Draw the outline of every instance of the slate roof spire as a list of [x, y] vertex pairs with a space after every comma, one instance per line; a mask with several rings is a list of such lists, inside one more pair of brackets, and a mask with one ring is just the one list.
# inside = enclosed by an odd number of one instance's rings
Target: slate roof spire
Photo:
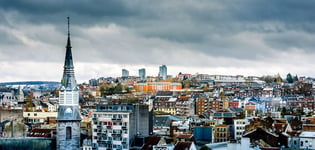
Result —
[[61, 81], [62, 86], [67, 89], [72, 89], [76, 87], [76, 82], [74, 74], [74, 69], [72, 55], [71, 49], [70, 34], [70, 19], [71, 18], [67, 17], [68, 23], [68, 36], [66, 48], [66, 53], [64, 67], [63, 77]]

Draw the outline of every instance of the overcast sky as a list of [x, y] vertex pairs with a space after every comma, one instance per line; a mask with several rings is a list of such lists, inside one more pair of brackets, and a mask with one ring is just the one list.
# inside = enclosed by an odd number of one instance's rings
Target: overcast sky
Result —
[[160, 0], [156, 1], [144, 0], [56, 0], [52, 1], [34, 0], [23, 0], [7, 1], [1, 0], [0, 5], [0, 82], [37, 80], [54, 81], [60, 81], [62, 76], [67, 34], [67, 16], [71, 17], [71, 34], [72, 50], [75, 68], [75, 72], [78, 82], [86, 82], [92, 78], [115, 76], [121, 76], [121, 69], [124, 68], [130, 71], [130, 75], [138, 75], [138, 69], [146, 68], [147, 75], [157, 75], [159, 66], [163, 64], [167, 65], [169, 74], [175, 76], [180, 72], [194, 74], [196, 73], [255, 76], [279, 74], [284, 77], [289, 72], [294, 75], [315, 77], [315, 1], [311, 0], [300, 1], [296, 0], [210, 0]]

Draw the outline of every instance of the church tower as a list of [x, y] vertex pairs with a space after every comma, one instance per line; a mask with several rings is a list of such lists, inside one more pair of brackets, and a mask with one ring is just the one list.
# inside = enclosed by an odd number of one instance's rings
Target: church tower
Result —
[[59, 90], [59, 104], [57, 120], [57, 138], [56, 136], [57, 144], [57, 150], [71, 150], [80, 149], [80, 127], [81, 119], [79, 107], [79, 90], [77, 86], [76, 87], [76, 82], [74, 74], [74, 69], [72, 57], [70, 38], [69, 23], [69, 16], [68, 19], [68, 36], [66, 50], [66, 54], [65, 59], [63, 76], [61, 82], [61, 86]]

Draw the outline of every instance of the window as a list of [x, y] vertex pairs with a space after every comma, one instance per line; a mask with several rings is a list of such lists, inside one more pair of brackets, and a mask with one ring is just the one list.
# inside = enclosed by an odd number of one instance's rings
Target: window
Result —
[[71, 127], [66, 127], [66, 139], [71, 139], [71, 133], [72, 135], [71, 128]]

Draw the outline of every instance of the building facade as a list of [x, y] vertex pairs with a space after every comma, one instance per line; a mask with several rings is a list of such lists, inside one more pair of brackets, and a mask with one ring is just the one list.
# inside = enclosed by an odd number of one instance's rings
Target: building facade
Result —
[[234, 139], [241, 139], [245, 130], [245, 126], [248, 124], [245, 119], [235, 119], [234, 122]]
[[220, 124], [222, 125], [216, 125], [215, 127], [214, 138], [216, 143], [219, 142], [225, 142], [229, 140], [229, 133], [228, 126], [224, 124]]
[[158, 75], [160, 79], [165, 80], [167, 77], [167, 69], [166, 65], [163, 65], [159, 67], [159, 75]]
[[139, 68], [139, 76], [141, 81], [145, 81], [146, 79], [146, 72], [145, 68], [141, 68], [140, 70]]
[[181, 83], [173, 82], [148, 82], [144, 83], [136, 83], [134, 86], [136, 92], [143, 92], [160, 91], [170, 91], [181, 90], [182, 88], [182, 87]]
[[126, 69], [122, 69], [122, 77], [128, 77], [129, 75], [129, 71]]
[[134, 140], [136, 135], [140, 135], [147, 136], [152, 132], [152, 114], [149, 110], [147, 105], [131, 104], [121, 104], [117, 105], [111, 104], [106, 105], [96, 105], [96, 112], [93, 112], [92, 135], [92, 144], [94, 148], [108, 150], [126, 150], [130, 149], [130, 146]]

